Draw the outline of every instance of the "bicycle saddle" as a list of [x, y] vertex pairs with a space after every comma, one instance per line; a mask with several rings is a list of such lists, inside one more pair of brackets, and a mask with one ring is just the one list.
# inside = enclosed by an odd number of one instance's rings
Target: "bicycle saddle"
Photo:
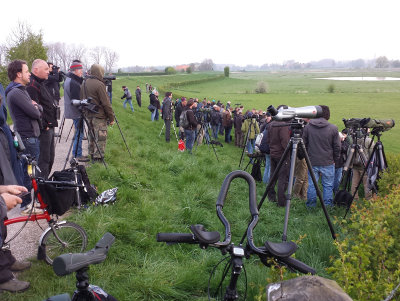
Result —
[[191, 225], [190, 228], [192, 232], [199, 241], [199, 242], [207, 244], [212, 244], [218, 242], [220, 239], [220, 233], [216, 231], [205, 231], [205, 229], [203, 225], [197, 224], [199, 225]]
[[288, 242], [284, 242], [276, 243], [268, 241], [266, 241], [264, 245], [265, 246], [265, 250], [275, 256], [280, 257], [288, 257], [295, 253], [297, 249], [297, 245], [293, 242], [292, 241]]

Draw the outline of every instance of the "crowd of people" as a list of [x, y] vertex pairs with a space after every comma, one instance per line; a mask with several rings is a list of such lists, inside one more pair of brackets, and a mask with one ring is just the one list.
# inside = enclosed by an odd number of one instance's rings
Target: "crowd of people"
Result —
[[[157, 122], [160, 110], [165, 124], [165, 141], [170, 143], [170, 133], [171, 121], [175, 118], [176, 125], [179, 129], [181, 139], [186, 139], [186, 148], [190, 154], [196, 140], [200, 145], [204, 139], [218, 139], [218, 135], [223, 135], [225, 143], [231, 143], [234, 138], [234, 146], [245, 148], [250, 160], [250, 164], [254, 163], [254, 156], [250, 156], [256, 152], [265, 158], [265, 165], [262, 181], [268, 186], [271, 176], [275, 171], [291, 138], [292, 130], [289, 122], [274, 120], [269, 112], [255, 109], [244, 111], [243, 105], [238, 104], [234, 109], [229, 101], [225, 104], [219, 101], [204, 99], [200, 101], [196, 98], [187, 99], [183, 97], [174, 101], [171, 92], [167, 92], [161, 103], [158, 98], [158, 91], [152, 90], [150, 96], [151, 120]], [[330, 110], [328, 106], [322, 105], [322, 117], [311, 119], [303, 118], [302, 135], [303, 141], [311, 162], [312, 170], [317, 182], [321, 181], [323, 199], [325, 206], [331, 207], [342, 179], [343, 169], [352, 140], [348, 135], [348, 129], [343, 129], [340, 133], [337, 127], [329, 122], [330, 116]], [[295, 165], [294, 177], [295, 179], [292, 191], [292, 196], [306, 201], [307, 208], [315, 208], [317, 201], [317, 193], [307, 166], [304, 154], [299, 150]], [[290, 167], [290, 156], [286, 156], [280, 167], [278, 175], [268, 192], [268, 199], [282, 207], [286, 206]], [[355, 194], [355, 199], [358, 199], [357, 184], [362, 180], [365, 198], [370, 198], [372, 194], [368, 186], [366, 173], [361, 180], [365, 165], [357, 157], [351, 162], [352, 178], [351, 194]], [[366, 159], [371, 154], [374, 144], [368, 136], [353, 142], [363, 146]], [[184, 115], [190, 112], [184, 126], [180, 124], [185, 120]], [[289, 109], [284, 104], [277, 109]], [[235, 131], [232, 139], [232, 127]], [[274, 190], [277, 183], [277, 191]], [[206, 130], [210, 128], [210, 133]]]
[[[32, 186], [25, 155], [36, 161], [42, 178], [48, 179], [53, 166], [55, 154], [55, 129], [58, 125], [59, 118], [60, 82], [64, 81], [64, 119], [72, 119], [75, 129], [73, 141], [73, 155], [79, 162], [95, 162], [103, 160], [105, 151], [107, 136], [107, 128], [114, 123], [115, 117], [111, 104], [111, 100], [103, 80], [104, 74], [104, 68], [97, 64], [92, 65], [89, 73], [83, 78], [83, 65], [79, 60], [75, 60], [70, 64], [69, 72], [66, 76], [50, 63], [40, 59], [35, 59], [32, 64], [30, 73], [27, 63], [22, 60], [15, 60], [9, 63], [7, 70], [10, 83], [5, 89], [0, 85], [0, 96], [1, 107], [0, 112], [0, 146], [2, 153], [0, 160], [0, 245], [3, 246], [7, 233], [4, 221], [7, 217], [7, 211], [20, 204], [22, 215], [38, 214], [43, 213], [43, 209], [37, 208], [30, 193]], [[30, 262], [16, 260], [8, 249], [0, 248], [0, 290], [14, 292], [26, 290], [30, 284], [15, 278], [12, 272], [24, 270], [30, 267]], [[82, 149], [82, 139], [84, 135], [84, 123], [85, 119], [88, 130], [88, 156], [83, 156]], [[10, 113], [13, 125], [13, 132], [6, 123], [8, 113]], [[85, 109], [88, 102], [95, 110]], [[5, 98], [7, 100], [8, 112], [6, 105]]]
[[[25, 148], [20, 151], [36, 160], [40, 169], [40, 176], [47, 180], [53, 165], [55, 153], [55, 129], [58, 125], [59, 116], [60, 82], [64, 79], [64, 117], [73, 121], [75, 132], [73, 139], [73, 155], [79, 162], [96, 162], [104, 160], [108, 128], [116, 119], [112, 108], [110, 93], [104, 82], [104, 68], [97, 64], [92, 65], [88, 74], [84, 78], [82, 61], [73, 60], [65, 77], [51, 63], [38, 59], [33, 61], [30, 73], [27, 63], [21, 60], [12, 61], [8, 66], [7, 70], [10, 83], [0, 97], [0, 146], [3, 154], [0, 159], [0, 246], [6, 240], [6, 229], [3, 222], [7, 215], [7, 211], [21, 203], [21, 214], [41, 213], [42, 209], [35, 207], [30, 193], [20, 198], [19, 193], [31, 191], [32, 186], [27, 167], [27, 161], [18, 156], [14, 136], [20, 137]], [[179, 130], [180, 139], [184, 140], [187, 151], [191, 154], [195, 143], [213, 143], [223, 136], [225, 143], [233, 143], [236, 147], [245, 149], [249, 157], [250, 163], [254, 163], [254, 152], [265, 158], [265, 167], [262, 181], [268, 185], [291, 138], [291, 128], [287, 122], [274, 120], [268, 111], [254, 109], [245, 111], [241, 104], [236, 104], [234, 108], [228, 100], [225, 105], [220, 101], [184, 97], [174, 100], [172, 92], [166, 92], [164, 98], [160, 102], [158, 90], [146, 83], [146, 90], [149, 94], [150, 102], [151, 122], [158, 121], [161, 115], [165, 128], [165, 141], [170, 142], [171, 126], [176, 126]], [[329, 122], [330, 116], [329, 106], [322, 106], [322, 117], [305, 121], [302, 137], [312, 165], [312, 171], [318, 181], [320, 177], [323, 190], [323, 200], [326, 206], [333, 206], [333, 195], [338, 191], [343, 168], [351, 141], [347, 135], [346, 129], [339, 133], [338, 128]], [[13, 276], [12, 271], [19, 271], [30, 267], [30, 263], [16, 261], [9, 250], [0, 249], [0, 290], [17, 292], [29, 288], [29, 282], [20, 281]], [[293, 196], [305, 200], [306, 207], [311, 208], [316, 206], [317, 194], [303, 155], [299, 152], [296, 162], [295, 179], [293, 190]], [[290, 156], [286, 157], [282, 164], [277, 179], [269, 186], [268, 199], [280, 206], [286, 206], [290, 164]], [[356, 192], [356, 186], [364, 171], [363, 163], [358, 160], [354, 160], [351, 167], [353, 171], [352, 193]], [[128, 103], [133, 113], [132, 94], [127, 86], [122, 86], [124, 103], [124, 109]], [[82, 145], [85, 121], [88, 129], [88, 156], [83, 156]], [[374, 145], [369, 139], [358, 139], [355, 143], [363, 145], [368, 157]], [[5, 103], [5, 96], [14, 128], [12, 132], [6, 122], [8, 112]], [[138, 106], [141, 107], [141, 88], [137, 86], [135, 93]], [[364, 194], [368, 199], [371, 195], [364, 175]], [[94, 111], [85, 106], [89, 103], [95, 107]], [[288, 109], [283, 105], [277, 108]], [[277, 181], [277, 192], [274, 190]]]

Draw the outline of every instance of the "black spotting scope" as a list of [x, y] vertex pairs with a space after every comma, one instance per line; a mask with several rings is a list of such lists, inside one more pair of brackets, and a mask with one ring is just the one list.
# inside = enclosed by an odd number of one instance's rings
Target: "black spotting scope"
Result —
[[94, 248], [89, 251], [85, 253], [74, 253], [64, 254], [57, 257], [53, 262], [53, 269], [55, 273], [59, 276], [64, 276], [70, 274], [83, 268], [93, 264], [97, 264], [102, 262], [106, 259], [110, 246], [115, 242], [115, 238], [112, 234], [107, 232], [97, 243]]

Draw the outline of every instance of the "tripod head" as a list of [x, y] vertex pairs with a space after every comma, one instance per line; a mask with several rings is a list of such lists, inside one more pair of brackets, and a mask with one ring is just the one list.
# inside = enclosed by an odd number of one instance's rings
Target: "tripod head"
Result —
[[88, 97], [87, 99], [80, 100], [76, 99], [72, 99], [71, 101], [72, 105], [73, 105], [79, 108], [81, 111], [86, 110], [96, 114], [98, 113], [98, 107], [96, 104], [92, 103], [93, 98], [92, 97]]

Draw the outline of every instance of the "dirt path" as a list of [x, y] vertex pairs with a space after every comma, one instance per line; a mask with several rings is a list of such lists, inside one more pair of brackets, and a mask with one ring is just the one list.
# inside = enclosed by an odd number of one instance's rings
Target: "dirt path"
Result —
[[[44, 220], [36, 222], [28, 222], [22, 231], [10, 244], [12, 254], [19, 260], [28, 259], [26, 258], [36, 257], [37, 254], [38, 242], [43, 230], [47, 228], [47, 222]], [[51, 174], [55, 171], [61, 171], [66, 161], [67, 153], [71, 144], [73, 133], [73, 128], [66, 142], [67, 137], [72, 125], [72, 120], [68, 119], [65, 122], [60, 142], [57, 140], [54, 163]], [[24, 223], [18, 223], [7, 226], [8, 231], [7, 240], [13, 237], [15, 233], [20, 230]], [[8, 218], [11, 218], [19, 216], [21, 211], [19, 204], [16, 208], [8, 212]], [[87, 140], [84, 140], [82, 148], [85, 156], [87, 153]], [[63, 116], [63, 98], [60, 102], [61, 112], [61, 116]], [[54, 132], [58, 133], [59, 129], [57, 127]], [[70, 168], [68, 163], [66, 168]]]

